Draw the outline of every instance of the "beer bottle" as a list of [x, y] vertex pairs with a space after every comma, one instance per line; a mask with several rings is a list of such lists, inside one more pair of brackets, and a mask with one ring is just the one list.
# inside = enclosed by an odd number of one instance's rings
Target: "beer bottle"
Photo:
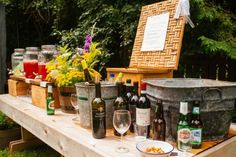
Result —
[[153, 124], [153, 140], [158, 140], [165, 141], [165, 135], [166, 127], [166, 123], [164, 118], [163, 109], [162, 100], [158, 99], [157, 102], [156, 110], [155, 113], [156, 111], [156, 116], [154, 120], [153, 121], [152, 126]]
[[186, 102], [180, 102], [180, 113], [179, 120], [177, 126], [177, 149], [181, 151], [190, 151], [191, 149], [191, 133], [188, 121], [187, 112], [188, 114], [188, 103]]
[[47, 90], [48, 92], [46, 101], [46, 105], [47, 115], [54, 115], [55, 114], [55, 110], [54, 101], [52, 93], [52, 85], [50, 84], [48, 84], [48, 89]]
[[202, 130], [203, 126], [200, 116], [200, 105], [199, 107], [200, 102], [198, 101], [194, 101], [193, 107], [192, 114], [190, 122], [190, 127], [192, 138], [192, 148], [195, 148], [196, 149], [201, 147], [202, 141]]

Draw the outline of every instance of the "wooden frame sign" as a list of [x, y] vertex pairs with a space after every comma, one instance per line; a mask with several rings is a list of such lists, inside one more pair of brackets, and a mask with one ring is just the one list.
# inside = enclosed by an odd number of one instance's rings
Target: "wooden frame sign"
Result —
[[179, 60], [185, 23], [184, 19], [182, 16], [178, 19], [174, 19], [177, 4], [178, 4], [179, 0], [168, 0], [166, 1], [160, 2], [149, 5], [142, 7], [142, 9], [136, 34], [135, 42], [133, 47], [131, 59], [129, 67], [132, 68], [138, 68], [167, 69], [173, 69], [173, 70], [177, 69]]

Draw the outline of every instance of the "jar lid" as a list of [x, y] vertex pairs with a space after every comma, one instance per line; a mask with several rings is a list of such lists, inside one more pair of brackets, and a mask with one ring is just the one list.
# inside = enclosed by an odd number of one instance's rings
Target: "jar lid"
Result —
[[56, 50], [56, 46], [54, 45], [41, 45], [41, 49], [44, 50]]
[[25, 49], [21, 48], [16, 48], [15, 47], [14, 52], [24, 53], [25, 51]]
[[39, 48], [37, 47], [26, 47], [26, 51], [39, 51]]

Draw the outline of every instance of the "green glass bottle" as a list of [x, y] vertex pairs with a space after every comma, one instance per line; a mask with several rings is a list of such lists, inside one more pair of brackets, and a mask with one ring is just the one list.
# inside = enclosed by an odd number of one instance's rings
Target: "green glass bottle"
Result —
[[101, 97], [101, 87], [100, 83], [99, 78], [100, 77], [96, 76], [95, 81], [95, 97], [92, 101], [92, 133], [94, 138], [99, 139], [105, 138], [106, 134], [106, 111], [105, 102]]
[[[116, 99], [115, 99], [113, 103], [113, 107], [114, 111], [117, 110], [123, 110], [121, 109], [126, 110], [128, 109], [127, 103], [124, 97], [122, 96], [124, 95], [123, 90], [123, 82], [116, 82], [116, 84], [118, 87], [118, 95]], [[114, 135], [119, 136], [120, 136], [120, 133], [117, 132], [116, 129], [113, 128], [114, 132]], [[125, 136], [127, 133], [124, 133]]]
[[188, 115], [187, 117], [188, 111], [188, 103], [186, 102], [180, 102], [180, 114], [178, 123], [177, 128], [177, 149], [181, 151], [190, 151], [191, 149], [191, 134], [190, 127], [188, 121]]
[[84, 77], [86, 82], [90, 83], [94, 83], [88, 70], [88, 66], [85, 60], [82, 60], [81, 62], [84, 73]]
[[203, 126], [200, 116], [200, 102], [198, 101], [194, 101], [193, 107], [192, 114], [190, 122], [190, 127], [192, 138], [192, 148], [197, 149], [201, 147], [202, 141], [202, 130]]
[[46, 105], [47, 115], [54, 115], [55, 113], [55, 108], [53, 96], [52, 91], [52, 85], [50, 84], [48, 84], [48, 92], [46, 101]]

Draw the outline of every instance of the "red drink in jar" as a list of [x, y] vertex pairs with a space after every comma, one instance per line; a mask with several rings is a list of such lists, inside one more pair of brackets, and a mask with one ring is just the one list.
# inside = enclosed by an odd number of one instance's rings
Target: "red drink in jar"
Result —
[[46, 79], [47, 73], [46, 68], [46, 64], [41, 64], [41, 62], [38, 66], [38, 72], [40, 76], [41, 74], [41, 80], [45, 81]]
[[36, 60], [31, 60], [29, 61], [24, 61], [23, 65], [24, 67], [24, 69], [25, 77], [28, 78], [34, 79], [36, 75], [34, 75], [38, 73], [38, 61]]

